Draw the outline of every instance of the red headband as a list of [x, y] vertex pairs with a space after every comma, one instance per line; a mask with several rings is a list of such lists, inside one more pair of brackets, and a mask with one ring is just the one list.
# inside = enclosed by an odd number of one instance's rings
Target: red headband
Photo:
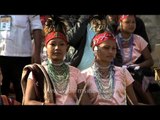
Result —
[[127, 18], [128, 18], [129, 15], [121, 15], [119, 19], [119, 21], [121, 21]]
[[68, 43], [67, 38], [63, 33], [59, 32], [53, 32], [49, 33], [47, 36], [46, 34], [45, 41], [45, 45], [47, 45], [47, 43], [51, 40], [55, 38], [59, 38], [63, 40], [67, 43]]
[[101, 33], [97, 35], [96, 34], [92, 40], [92, 45], [91, 45], [93, 49], [96, 45], [97, 46], [103, 42], [109, 40], [111, 40], [116, 41], [116, 40], [112, 33], [108, 32], [105, 32]]

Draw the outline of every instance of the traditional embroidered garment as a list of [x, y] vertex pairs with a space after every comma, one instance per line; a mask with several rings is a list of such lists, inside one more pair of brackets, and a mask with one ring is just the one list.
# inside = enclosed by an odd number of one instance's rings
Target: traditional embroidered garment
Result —
[[[91, 102], [95, 105], [126, 105], [126, 87], [128, 86], [134, 81], [132, 77], [128, 71], [129, 70], [124, 69], [120, 67], [115, 66], [114, 69], [115, 72], [114, 77], [114, 83], [113, 96], [112, 94], [111, 98], [105, 99], [105, 98], [101, 96], [101, 92], [100, 94], [99, 91], [95, 81], [94, 74], [92, 67], [89, 68], [81, 72], [86, 76], [87, 79], [88, 85], [87, 93], [88, 92], [89, 94], [90, 99], [91, 97]], [[109, 79], [103, 79], [101, 80], [106, 82], [106, 87], [109, 83]]]

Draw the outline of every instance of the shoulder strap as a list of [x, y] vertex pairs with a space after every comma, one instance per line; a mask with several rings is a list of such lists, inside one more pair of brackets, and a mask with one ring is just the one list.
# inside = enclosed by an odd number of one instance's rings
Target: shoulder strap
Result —
[[35, 78], [34, 86], [37, 98], [39, 100], [43, 102], [44, 100], [44, 75], [42, 71], [37, 65], [35, 62], [32, 66], [32, 71], [33, 75]]
[[[36, 64], [39, 69], [41, 69], [41, 71], [42, 71], [44, 76], [46, 80], [47, 81], [49, 82], [47, 83], [52, 83], [50, 78], [48, 74], [43, 66], [39, 64]], [[54, 90], [54, 86], [51, 84], [51, 87], [53, 91], [52, 90], [53, 94], [53, 98], [55, 104], [56, 102], [56, 96]]]

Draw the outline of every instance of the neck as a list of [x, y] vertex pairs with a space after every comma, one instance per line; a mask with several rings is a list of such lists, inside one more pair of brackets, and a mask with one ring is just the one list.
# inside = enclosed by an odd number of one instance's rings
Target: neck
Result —
[[55, 66], [60, 66], [64, 63], [62, 62], [60, 63], [51, 63]]
[[110, 63], [105, 63], [97, 61], [95, 64], [99, 67], [97, 68], [104, 69], [108, 69], [110, 65]]
[[131, 35], [131, 33], [122, 32], [121, 34], [124, 39], [129, 39]]
[[55, 66], [60, 66], [65, 62], [63, 61], [54, 61], [50, 59], [48, 59], [50, 63], [51, 63]]

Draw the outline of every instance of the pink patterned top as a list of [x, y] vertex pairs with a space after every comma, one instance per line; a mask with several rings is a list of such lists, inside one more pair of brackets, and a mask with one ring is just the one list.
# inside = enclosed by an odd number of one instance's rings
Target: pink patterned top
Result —
[[[86, 76], [86, 79], [88, 83], [87, 91], [91, 100], [91, 102], [95, 105], [124, 105], [128, 104], [126, 102], [126, 87], [130, 85], [134, 80], [126, 68], [123, 69], [123, 68], [115, 66], [114, 71], [115, 69], [114, 84], [113, 94], [111, 98], [107, 99], [103, 98], [100, 93], [98, 89], [94, 78], [94, 74], [91, 66], [90, 68], [89, 68], [81, 72]], [[105, 81], [108, 82], [107, 78]]]
[[[80, 70], [72, 66], [69, 66], [70, 75], [69, 76], [69, 85], [68, 85], [66, 90], [64, 94], [62, 94], [58, 93], [55, 89], [56, 99], [56, 104], [59, 105], [75, 105], [77, 100], [76, 89], [77, 91], [77, 85], [82, 82], [84, 81], [85, 83], [85, 79], [84, 75], [81, 74]], [[28, 78], [32, 80], [33, 80], [32, 72], [31, 72]], [[46, 71], [47, 69], [45, 65]]]
[[132, 57], [131, 62], [129, 57], [130, 55], [128, 54], [131, 54], [130, 51], [131, 48], [130, 47], [128, 48], [123, 48], [124, 54], [123, 58], [124, 60], [124, 64], [127, 65], [135, 63], [135, 62], [141, 55], [142, 51], [146, 48], [148, 44], [141, 36], [134, 34], [133, 35], [133, 44]]

